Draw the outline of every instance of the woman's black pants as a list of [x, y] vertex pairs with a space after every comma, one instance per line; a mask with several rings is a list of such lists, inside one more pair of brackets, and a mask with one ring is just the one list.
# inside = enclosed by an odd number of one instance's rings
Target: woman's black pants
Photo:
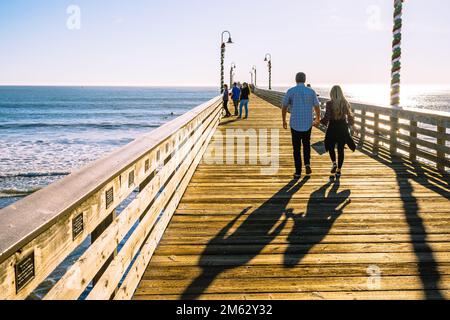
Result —
[[340, 170], [343, 166], [345, 157], [345, 153], [344, 151], [345, 147], [345, 143], [335, 143], [329, 150], [330, 157], [334, 164], [335, 162], [336, 164], [336, 153], [335, 151], [337, 145], [338, 155], [338, 167]]

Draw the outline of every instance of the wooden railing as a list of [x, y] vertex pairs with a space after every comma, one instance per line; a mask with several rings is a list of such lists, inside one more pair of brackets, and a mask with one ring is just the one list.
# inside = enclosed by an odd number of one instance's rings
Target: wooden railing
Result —
[[[78, 299], [84, 292], [88, 299], [130, 299], [203, 154], [219, 122], [221, 114], [221, 100], [217, 97], [138, 139], [108, 156], [0, 211], [0, 299], [25, 299], [81, 244], [90, 237], [91, 242], [88, 248], [46, 294], [45, 299]], [[116, 208], [137, 190], [139, 194], [117, 215]], [[89, 285], [93, 285], [91, 292], [84, 291]]]
[[[358, 137], [361, 142], [371, 143], [375, 151], [382, 145], [388, 149], [392, 154], [398, 154], [409, 157], [411, 161], [430, 164], [442, 171], [450, 170], [450, 148], [448, 144], [450, 140], [449, 127], [450, 129], [450, 113], [418, 109], [387, 107], [363, 104], [356, 102], [350, 102], [355, 113], [355, 125], [358, 130]], [[283, 92], [253, 88], [254, 93], [276, 106], [281, 107], [283, 98], [285, 93]], [[328, 99], [320, 98], [323, 113]]]

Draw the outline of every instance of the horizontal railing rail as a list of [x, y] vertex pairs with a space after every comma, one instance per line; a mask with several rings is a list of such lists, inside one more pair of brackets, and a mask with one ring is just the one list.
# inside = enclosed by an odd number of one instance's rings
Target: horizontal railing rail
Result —
[[[450, 169], [450, 148], [449, 144], [450, 138], [449, 130], [450, 126], [450, 113], [420, 109], [370, 105], [351, 101], [352, 108], [355, 114], [355, 125], [358, 130], [357, 134], [360, 141], [370, 143], [376, 151], [381, 145], [387, 148], [391, 153], [409, 157], [411, 161], [419, 162], [434, 165], [439, 171], [446, 171]], [[281, 108], [285, 92], [253, 88], [255, 94], [272, 104]], [[322, 112], [324, 112], [326, 103], [330, 99], [320, 98]]]
[[[0, 211], [0, 299], [23, 299], [28, 297], [52, 272], [90, 236], [92, 241], [86, 250], [46, 294], [45, 299], [78, 299], [90, 284], [94, 285], [87, 295], [87, 299], [130, 299], [203, 154], [220, 121], [222, 105], [220, 97], [216, 97], [122, 148], [49, 186]], [[139, 194], [119, 213], [115, 210], [137, 190]]]

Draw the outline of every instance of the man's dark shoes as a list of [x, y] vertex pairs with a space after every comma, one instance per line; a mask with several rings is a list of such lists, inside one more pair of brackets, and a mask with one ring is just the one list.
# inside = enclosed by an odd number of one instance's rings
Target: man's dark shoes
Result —
[[301, 178], [301, 174], [295, 173], [294, 175], [294, 179], [297, 180], [299, 180]]
[[311, 168], [308, 164], [308, 166], [306, 166], [306, 176], [311, 176], [312, 172]]

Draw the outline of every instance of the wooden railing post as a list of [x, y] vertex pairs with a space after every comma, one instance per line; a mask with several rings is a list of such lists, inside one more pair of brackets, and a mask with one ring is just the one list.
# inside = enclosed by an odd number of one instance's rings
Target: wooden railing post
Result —
[[378, 154], [379, 150], [379, 134], [380, 134], [378, 130], [379, 126], [379, 115], [378, 113], [374, 113], [374, 137], [373, 150], [374, 154]]
[[409, 151], [409, 157], [411, 161], [417, 161], [417, 144], [415, 141], [415, 140], [417, 137], [417, 121], [415, 121], [411, 120], [410, 122], [409, 129], [410, 127], [409, 134], [410, 138]]
[[[116, 210], [114, 210], [104, 221], [100, 223], [96, 229], [91, 233], [91, 243], [94, 243], [97, 239], [101, 237], [102, 233], [110, 226], [116, 217], [117, 215]], [[93, 285], [94, 286], [105, 272], [111, 262], [117, 254], [117, 246], [116, 248], [109, 258], [107, 260], [103, 266], [94, 277], [92, 281]]]
[[395, 111], [393, 111], [393, 116], [389, 117], [390, 119], [390, 137], [389, 148], [392, 155], [395, 155], [397, 152], [397, 134], [399, 121], [398, 117], [398, 113]]
[[[438, 137], [437, 138], [437, 144], [438, 148], [440, 146], [445, 147], [446, 145], [446, 139], [443, 138], [444, 134], [446, 133], [446, 129], [442, 124], [438, 123], [437, 128]], [[445, 171], [445, 167], [444, 162], [446, 155], [441, 149], [437, 148], [437, 169], [443, 171]]]
[[359, 144], [361, 147], [364, 143], [365, 138], [366, 122], [366, 110], [362, 109], [361, 110], [361, 116], [360, 114], [361, 120], [360, 135]]

